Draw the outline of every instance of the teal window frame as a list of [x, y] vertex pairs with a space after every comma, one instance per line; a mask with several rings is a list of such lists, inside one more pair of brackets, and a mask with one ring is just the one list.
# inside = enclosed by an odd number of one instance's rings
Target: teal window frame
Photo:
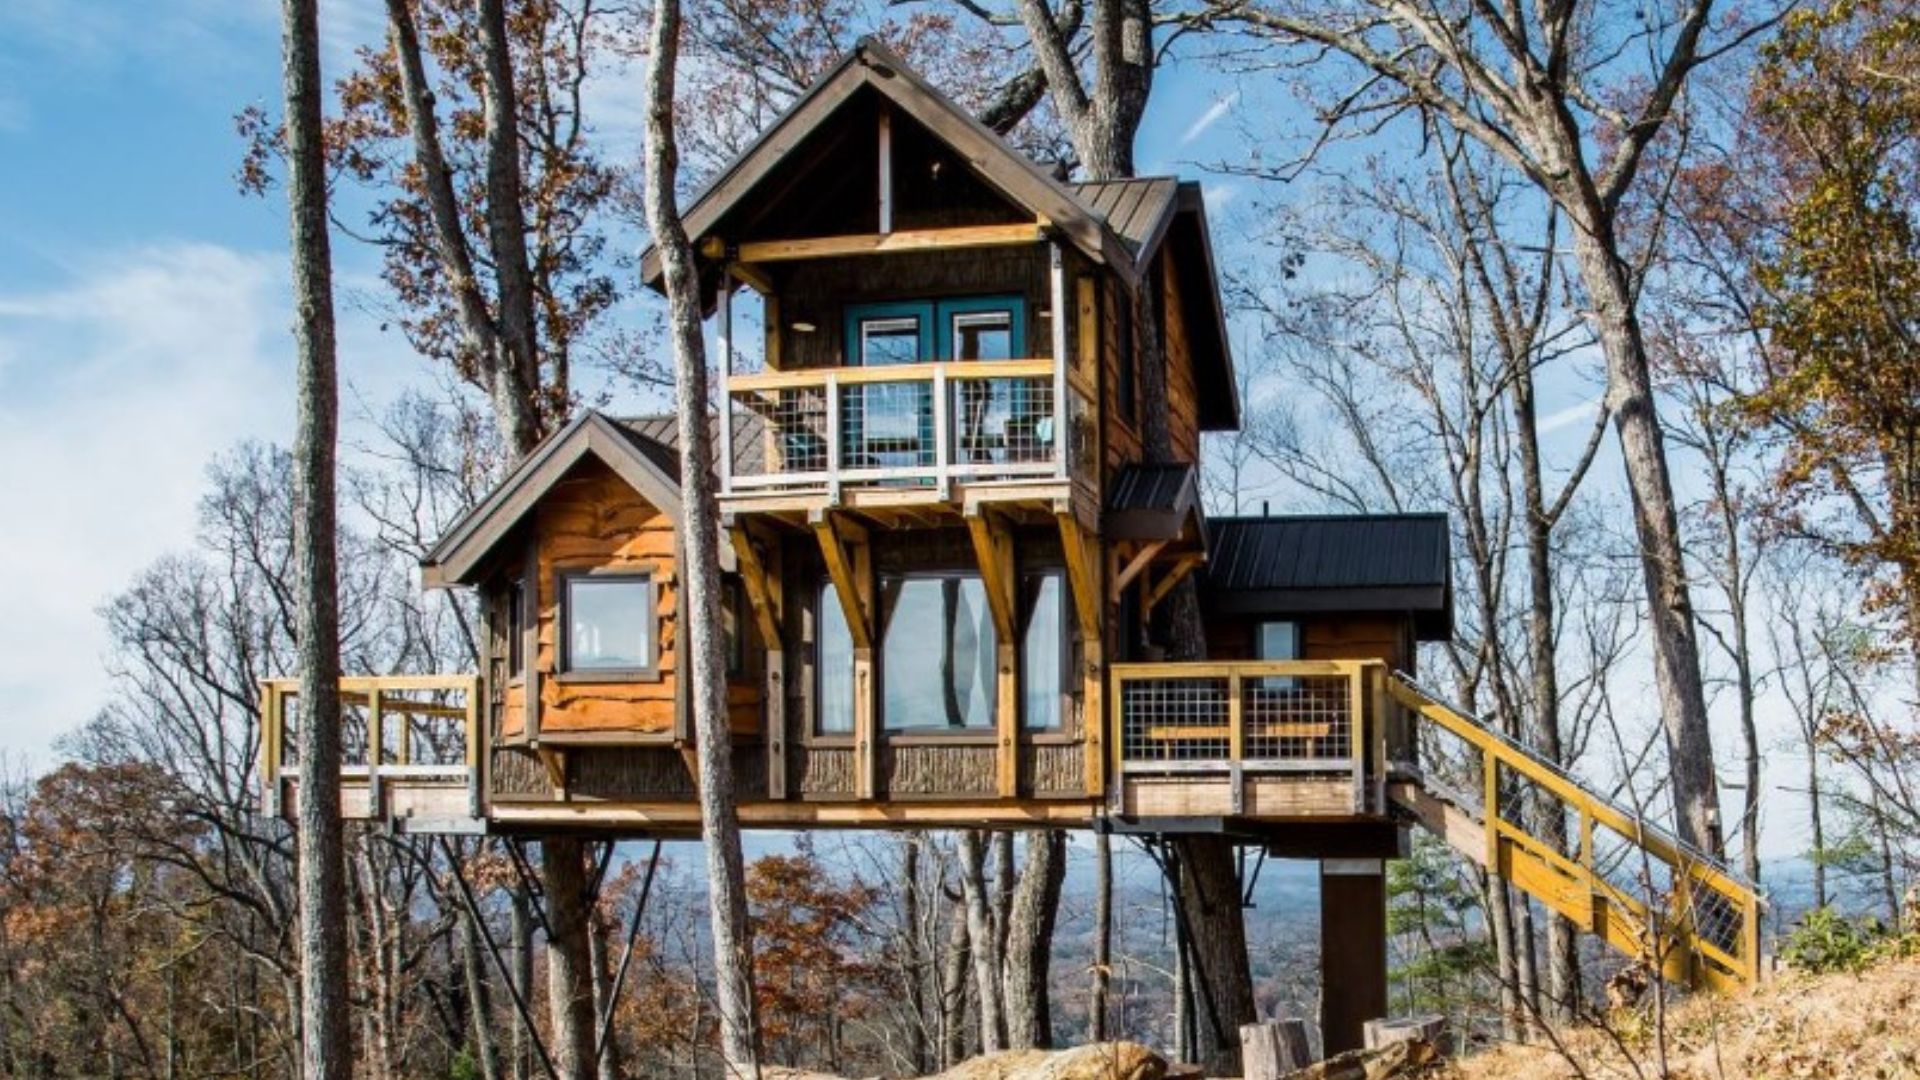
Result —
[[954, 359], [953, 315], [1005, 312], [1010, 315], [1010, 359], [1021, 359], [1027, 350], [1025, 298], [1018, 295], [1009, 294], [940, 300], [935, 305], [936, 338], [935, 355], [941, 359]]

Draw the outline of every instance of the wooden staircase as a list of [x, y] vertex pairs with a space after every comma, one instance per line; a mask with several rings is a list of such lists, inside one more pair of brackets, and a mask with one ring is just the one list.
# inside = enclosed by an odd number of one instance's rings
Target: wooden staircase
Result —
[[[1395, 672], [1384, 680], [1390, 702], [1434, 726], [1420, 745], [1440, 758], [1431, 767], [1397, 768], [1387, 786], [1388, 801], [1479, 865], [1495, 873], [1619, 951], [1660, 970], [1669, 982], [1721, 991], [1755, 983], [1761, 974], [1760, 930], [1763, 902], [1756, 888], [1711, 857], [1690, 848], [1637, 813], [1620, 808], [1531, 751], [1428, 692], [1404, 675]], [[1533, 822], [1561, 822], [1561, 836], [1540, 836], [1519, 822], [1523, 817]], [[1441, 777], [1446, 774], [1466, 778], [1450, 785]]]

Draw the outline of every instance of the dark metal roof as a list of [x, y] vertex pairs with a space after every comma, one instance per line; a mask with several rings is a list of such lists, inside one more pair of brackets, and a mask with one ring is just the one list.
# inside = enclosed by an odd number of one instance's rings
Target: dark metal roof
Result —
[[[679, 430], [677, 415], [669, 413], [613, 419], [616, 426], [631, 437], [636, 448], [651, 458], [666, 472], [677, 480], [680, 474]], [[733, 416], [733, 475], [753, 475], [763, 471], [764, 455], [761, 442], [765, 431], [765, 421], [755, 413], [739, 412]], [[717, 415], [714, 419], [717, 434], [718, 420]], [[720, 448], [715, 445], [716, 456]], [[720, 466], [716, 458], [715, 469]]]
[[[1103, 534], [1111, 539], [1144, 540], [1171, 540], [1177, 538], [1191, 518], [1204, 530], [1204, 521], [1200, 519], [1196, 471], [1191, 464], [1130, 464], [1122, 467], [1109, 484]], [[1195, 539], [1206, 540], [1203, 534]]]
[[1067, 184], [1068, 188], [1077, 198], [1115, 231], [1137, 257], [1159, 239], [1174, 206], [1180, 183], [1177, 177], [1146, 177], [1101, 181], [1087, 181]]
[[1448, 521], [1444, 514], [1406, 514], [1220, 518], [1209, 521], [1209, 561], [1203, 585], [1208, 603], [1217, 612], [1236, 614], [1284, 614], [1343, 611], [1387, 611], [1411, 613], [1423, 639], [1444, 638], [1451, 629], [1451, 570]]

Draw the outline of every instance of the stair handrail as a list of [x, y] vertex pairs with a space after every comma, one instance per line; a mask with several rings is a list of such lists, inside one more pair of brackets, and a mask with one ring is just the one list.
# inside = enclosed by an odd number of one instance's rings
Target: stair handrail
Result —
[[[1582, 791], [1595, 800], [1610, 806], [1623, 817], [1632, 821], [1637, 829], [1670, 847], [1690, 861], [1704, 864], [1733, 883], [1749, 891], [1764, 904], [1766, 895], [1758, 885], [1720, 857], [1707, 853], [1656, 823], [1639, 811], [1623, 809], [1614, 799], [1603, 795], [1558, 763], [1488, 723], [1476, 713], [1464, 708], [1403, 670], [1396, 669], [1390, 674], [1409, 689], [1458, 716], [1492, 739]], [[1418, 754], [1417, 739], [1413, 751]]]

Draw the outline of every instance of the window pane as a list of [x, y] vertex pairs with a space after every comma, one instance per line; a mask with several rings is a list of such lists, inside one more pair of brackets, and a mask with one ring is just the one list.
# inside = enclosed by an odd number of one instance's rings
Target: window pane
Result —
[[982, 583], [975, 577], [893, 579], [882, 584], [889, 603], [883, 646], [883, 716], [886, 729], [991, 729], [993, 725], [995, 639]]
[[[1286, 661], [1300, 659], [1298, 624], [1290, 621], [1264, 622], [1259, 625], [1256, 644], [1257, 648], [1257, 658], [1264, 661]], [[1296, 680], [1290, 677], [1270, 677], [1261, 680], [1262, 688], [1271, 691], [1287, 691], [1295, 688]]]
[[643, 579], [606, 579], [568, 578], [565, 597], [568, 633], [567, 669], [584, 671], [597, 670], [639, 669], [652, 667], [652, 640], [653, 618], [650, 581]]
[[1058, 573], [1028, 577], [1025, 590], [1027, 617], [1024, 631], [1022, 665], [1022, 715], [1026, 727], [1033, 729], [1056, 729], [1062, 726], [1062, 658], [1064, 638], [1061, 620], [1062, 578]]
[[816, 729], [820, 734], [850, 734], [853, 729], [853, 658], [850, 632], [837, 596], [830, 585], [824, 588], [818, 600], [817, 678], [818, 682]]
[[1013, 358], [1012, 319], [1010, 311], [957, 314], [952, 316], [953, 360], [1003, 360]]
[[920, 359], [920, 322], [916, 317], [861, 320], [860, 324], [861, 342], [861, 363], [868, 366], [913, 363]]

